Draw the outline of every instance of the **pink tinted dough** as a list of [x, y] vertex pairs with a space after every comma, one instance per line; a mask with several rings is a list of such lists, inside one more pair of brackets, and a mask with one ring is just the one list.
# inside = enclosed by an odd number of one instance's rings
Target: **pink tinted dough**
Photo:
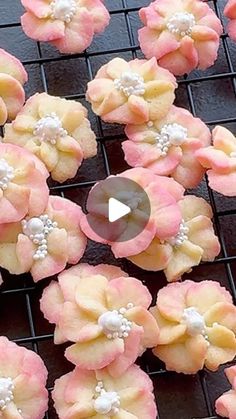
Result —
[[[138, 254], [146, 249], [155, 237], [163, 240], [176, 234], [179, 228], [181, 220], [181, 214], [177, 203], [183, 196], [184, 190], [182, 186], [172, 179], [155, 175], [150, 170], [142, 168], [134, 168], [126, 171], [116, 176], [120, 179], [125, 178], [132, 180], [144, 189], [149, 199], [151, 208], [151, 214], [148, 222], [144, 230], [137, 236], [132, 239], [125, 242], [119, 241], [114, 242], [106, 240], [95, 233], [89, 224], [85, 214], [81, 220], [81, 227], [88, 238], [106, 244], [110, 245], [115, 257], [127, 257]], [[106, 214], [101, 215], [97, 206], [93, 210], [93, 216], [98, 219], [100, 223], [103, 222], [105, 227], [108, 221]], [[134, 211], [125, 222], [124, 229], [129, 229], [129, 223], [135, 218], [136, 212]], [[112, 191], [107, 191], [101, 199], [105, 206], [108, 198], [107, 194], [112, 193]], [[138, 205], [137, 211], [140, 211]], [[140, 209], [142, 212], [142, 205]], [[122, 235], [124, 230], [122, 230]]]
[[213, 140], [213, 145], [197, 151], [196, 154], [198, 160], [203, 167], [206, 168], [210, 186], [212, 189], [226, 196], [236, 196], [236, 138], [229, 130], [221, 126], [216, 126], [212, 132]]
[[196, 68], [204, 70], [213, 65], [217, 57], [220, 35], [224, 32], [220, 21], [209, 5], [198, 0], [179, 0], [174, 2], [171, 0], [156, 0], [148, 6], [141, 9], [139, 13], [141, 20], [145, 26], [139, 30], [139, 40], [141, 48], [146, 58], [155, 57], [161, 66], [167, 69], [176, 75], [182, 75], [190, 72]]
[[[142, 124], [150, 120], [164, 117], [170, 108], [175, 98], [174, 91], [177, 85], [174, 76], [166, 70], [158, 66], [155, 59], [145, 60], [136, 59], [128, 62], [121, 58], [115, 58], [100, 68], [95, 77], [88, 85], [86, 96], [87, 100], [91, 103], [93, 111], [98, 115], [106, 122], [124, 124]], [[127, 88], [132, 90], [127, 91]]]
[[[46, 181], [49, 174], [48, 173], [45, 167], [38, 158], [28, 151], [15, 145], [0, 143], [0, 164], [2, 167], [3, 173], [0, 179], [0, 223], [9, 223], [19, 221], [27, 214], [38, 216], [46, 207], [48, 201], [49, 191]], [[5, 177], [6, 175], [8, 180], [4, 182]]]
[[232, 387], [232, 388], [217, 399], [215, 405], [217, 414], [221, 416], [226, 417], [230, 419], [235, 419], [236, 417], [236, 365], [225, 369], [225, 374]]
[[[151, 303], [151, 295], [145, 286], [135, 278], [127, 278], [127, 276], [119, 276], [123, 273], [118, 268], [106, 265], [91, 266], [83, 264], [65, 271], [59, 275], [59, 283], [53, 282], [45, 289], [41, 301], [41, 309], [46, 317], [51, 323], [55, 323], [56, 327], [54, 339], [55, 343], [61, 343], [65, 341], [70, 341], [74, 344], [67, 348], [65, 354], [66, 358], [81, 368], [89, 370], [107, 368], [110, 374], [115, 377], [119, 376], [149, 347], [153, 347], [157, 341], [158, 329], [154, 319], [147, 310]], [[127, 330], [120, 329], [121, 325], [111, 331], [103, 318], [109, 317], [114, 310], [122, 315], [122, 322], [128, 326]], [[50, 310], [53, 304], [54, 310]], [[58, 334], [61, 338], [58, 341]]]
[[25, 94], [24, 90], [22, 86], [27, 82], [28, 76], [23, 66], [19, 60], [4, 50], [0, 48], [0, 125], [2, 125], [9, 119], [14, 119], [23, 106], [25, 99]]
[[46, 390], [47, 370], [41, 358], [34, 352], [16, 344], [10, 341], [5, 337], [0, 337], [0, 376], [1, 380], [8, 379], [10, 385], [12, 385], [12, 402], [6, 402], [4, 409], [0, 409], [1, 417], [7, 419], [20, 418], [37, 419], [43, 419], [45, 413], [48, 407], [48, 391]]
[[23, 108], [14, 121], [10, 124], [6, 124], [3, 141], [7, 143], [12, 143], [25, 148], [33, 153], [45, 164], [53, 179], [61, 183], [75, 176], [84, 159], [90, 158], [96, 155], [97, 151], [97, 144], [95, 135], [91, 128], [87, 115], [87, 110], [78, 102], [48, 95], [47, 93], [37, 93], [28, 100]]
[[[60, 10], [60, 1], [51, 2], [36, 0], [21, 0], [22, 5], [25, 7], [26, 11], [21, 18], [22, 28], [26, 35], [35, 40], [45, 42], [49, 42], [58, 48], [61, 53], [65, 53], [74, 54], [83, 52], [92, 42], [94, 35], [104, 31], [109, 22], [110, 18], [109, 12], [104, 5], [102, 0], [76, 0], [68, 2], [69, 8], [65, 13]], [[70, 15], [68, 21], [66, 15]]]
[[[123, 142], [122, 146], [127, 163], [133, 167], [144, 167], [149, 169], [157, 175], [167, 176], [171, 176], [186, 188], [194, 188], [199, 184], [203, 177], [205, 171], [195, 157], [195, 151], [210, 144], [211, 135], [209, 130], [205, 124], [198, 118], [194, 118], [187, 110], [172, 106], [168, 114], [162, 120], [150, 121], [146, 124], [140, 125], [127, 125], [125, 130], [128, 140]], [[169, 133], [169, 143], [164, 142], [162, 147], [158, 141], [166, 138], [166, 132]], [[167, 150], [164, 151], [165, 144], [167, 144]]]
[[233, 304], [232, 299], [229, 292], [218, 283], [213, 281], [203, 281], [198, 283], [188, 280], [181, 283], [170, 284], [159, 291], [156, 306], [149, 309], [157, 321], [160, 331], [158, 343], [156, 347], [152, 352], [165, 363], [168, 370], [174, 371], [187, 374], [195, 374], [205, 366], [211, 371], [216, 371], [220, 365], [233, 360], [236, 354], [236, 308]]
[[6, 269], [13, 274], [20, 274], [26, 272], [30, 272], [35, 282], [47, 277], [54, 275], [60, 272], [65, 268], [67, 263], [76, 264], [80, 260], [84, 253], [87, 242], [86, 238], [80, 228], [80, 219], [82, 215], [82, 211], [80, 207], [74, 203], [61, 197], [54, 196], [50, 196], [47, 207], [40, 216], [46, 214], [52, 222], [56, 224], [46, 237], [46, 245], [47, 251], [44, 259], [35, 259], [34, 256], [38, 251], [39, 245], [34, 243], [27, 233], [24, 234], [23, 226], [20, 222], [0, 225], [1, 234], [0, 235], [0, 266]]
[[[56, 380], [52, 396], [57, 413], [61, 419], [66, 419], [72, 415], [77, 417], [90, 418], [106, 418], [113, 417], [139, 419], [155, 419], [157, 415], [157, 411], [153, 391], [153, 387], [152, 382], [146, 373], [141, 370], [137, 365], [132, 365], [121, 377], [117, 378], [111, 377], [107, 368], [100, 371], [86, 371], [77, 367], [71, 372], [63, 376]], [[99, 400], [96, 404], [94, 399], [98, 399], [100, 393], [96, 393], [95, 389], [98, 383], [101, 383], [105, 392], [113, 392], [114, 400], [119, 400], [118, 405], [114, 402], [118, 407], [114, 412], [112, 403], [112, 410], [106, 414], [101, 414], [101, 410]]]
[[148, 248], [139, 254], [128, 257], [133, 263], [146, 270], [156, 271], [163, 270], [168, 281], [171, 282], [179, 280], [184, 273], [191, 271], [193, 266], [197, 266], [201, 261], [213, 261], [220, 251], [220, 246], [219, 241], [214, 232], [213, 225], [211, 221], [212, 213], [210, 205], [203, 199], [190, 195], [186, 195], [178, 204], [181, 211], [182, 219], [181, 228], [186, 230], [184, 231], [179, 229], [177, 235], [169, 239], [162, 241], [156, 237], [152, 241]]

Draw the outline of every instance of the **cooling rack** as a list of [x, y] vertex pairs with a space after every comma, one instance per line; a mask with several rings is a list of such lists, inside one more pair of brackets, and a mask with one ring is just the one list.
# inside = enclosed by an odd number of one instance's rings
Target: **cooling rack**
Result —
[[[20, 16], [23, 11], [18, 0], [0, 1], [0, 46], [19, 57], [29, 73], [29, 82], [26, 88], [28, 96], [40, 91], [79, 101], [88, 108], [90, 121], [96, 133], [99, 146], [98, 156], [84, 163], [75, 179], [64, 184], [50, 183], [51, 194], [57, 194], [73, 200], [84, 207], [89, 189], [99, 180], [111, 174], [119, 173], [127, 168], [121, 149], [121, 141], [125, 138], [122, 127], [103, 123], [99, 118], [94, 116], [85, 100], [86, 83], [93, 78], [100, 66], [116, 56], [120, 56], [129, 59], [142, 57], [137, 38], [137, 30], [141, 25], [138, 16], [139, 8], [148, 4], [150, 0], [110, 0], [104, 1], [111, 13], [111, 22], [105, 33], [95, 39], [91, 47], [84, 53], [71, 56], [67, 55], [60, 55], [50, 46], [34, 42], [25, 37], [20, 26]], [[39, 300], [44, 286], [48, 284], [49, 279], [35, 285], [27, 274], [12, 278], [7, 272], [2, 271], [4, 284], [0, 292], [0, 335], [6, 335], [15, 342], [39, 353], [44, 360], [49, 370], [49, 379], [48, 386], [50, 392], [56, 378], [73, 368], [63, 357], [65, 346], [53, 346], [53, 328], [44, 320], [39, 308]], [[201, 117], [210, 127], [221, 124], [236, 132], [236, 48], [225, 31], [221, 38], [219, 57], [215, 66], [205, 72], [195, 71], [187, 77], [180, 78], [176, 101], [177, 105], [187, 108], [196, 116]], [[222, 368], [214, 374], [205, 370], [194, 376], [188, 376], [167, 372], [162, 364], [148, 351], [138, 362], [153, 380], [158, 409], [158, 419], [217, 419], [214, 409], [214, 401], [228, 386]], [[216, 279], [230, 291], [235, 303], [236, 297], [235, 275], [236, 271], [236, 240], [233, 235], [236, 228], [236, 200], [226, 198], [212, 192], [206, 178], [197, 189], [191, 192], [203, 197], [209, 201], [213, 210], [215, 227], [223, 249], [215, 262], [203, 264], [193, 270], [187, 277], [193, 280]], [[149, 288], [155, 300], [158, 289], [166, 284], [163, 274], [146, 272], [123, 260], [115, 261], [108, 248], [99, 244], [90, 243], [82, 261], [93, 263], [117, 263], [131, 275], [140, 278]], [[223, 8], [226, 1], [216, 0], [207, 2], [216, 12], [224, 25]], [[51, 403], [45, 418], [52, 419], [57, 417]]]

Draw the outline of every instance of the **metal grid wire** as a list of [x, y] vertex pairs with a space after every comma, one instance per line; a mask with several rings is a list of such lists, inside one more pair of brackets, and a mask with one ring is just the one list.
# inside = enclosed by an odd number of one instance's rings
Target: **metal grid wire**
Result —
[[[36, 43], [38, 58], [34, 59], [21, 60], [25, 66], [36, 65], [40, 66], [41, 79], [44, 91], [48, 92], [50, 88], [44, 66], [48, 63], [84, 58], [86, 65], [90, 81], [94, 76], [93, 66], [91, 61], [93, 57], [104, 56], [108, 54], [114, 54], [131, 53], [133, 58], [139, 56], [140, 50], [139, 45], [135, 42], [135, 38], [132, 26], [131, 17], [132, 13], [138, 12], [142, 2], [139, 3], [139, 7], [129, 7], [129, 0], [120, 0], [121, 7], [115, 9], [110, 11], [111, 15], [123, 16], [126, 25], [129, 41], [129, 45], [119, 48], [109, 48], [101, 50], [88, 52], [71, 56], [54, 56], [49, 58], [44, 56], [40, 43]], [[30, 347], [38, 353], [40, 353], [39, 346], [41, 342], [53, 340], [53, 333], [37, 333], [36, 322], [34, 311], [34, 303], [32, 300], [32, 293], [35, 291], [36, 287], [28, 277], [23, 277], [23, 281], [13, 287], [8, 287], [9, 281], [3, 288], [0, 293], [4, 305], [4, 298], [20, 295], [27, 312], [27, 318], [30, 335], [26, 337], [15, 337], [13, 340], [17, 343]], [[208, 186], [206, 178], [207, 189], [214, 216], [215, 227], [221, 243], [222, 249], [221, 256], [214, 262], [203, 264], [213, 266], [221, 265], [225, 266], [229, 287], [235, 303], [236, 301], [236, 289], [232, 265], [236, 260], [236, 254], [228, 254], [227, 246], [225, 242], [225, 237], [222, 231], [222, 227], [221, 218], [236, 215], [236, 208], [218, 211], [215, 195]], [[179, 86], [183, 86], [186, 90], [190, 109], [194, 116], [198, 116], [193, 90], [194, 85], [208, 81], [230, 79], [236, 97], [236, 74], [232, 60], [231, 53], [228, 42], [228, 36], [225, 32], [222, 36], [222, 43], [228, 67], [228, 71], [221, 73], [206, 75], [202, 73], [196, 77], [192, 76], [186, 77], [179, 79]], [[104, 131], [104, 126], [100, 119], [96, 116], [96, 122], [98, 133], [97, 139], [99, 143], [102, 155], [104, 168], [106, 176], [110, 175], [111, 169], [106, 146], [107, 141], [122, 140], [125, 136], [122, 134], [111, 134], [107, 135]], [[190, 419], [217, 419], [213, 408], [213, 404], [209, 391], [207, 371], [202, 371], [197, 375], [201, 386], [207, 413], [205, 417], [196, 417], [192, 411]], [[64, 196], [68, 191], [78, 191], [82, 188], [89, 188], [95, 184], [97, 180], [94, 172], [95, 179], [91, 180], [60, 185], [56, 184], [51, 186], [51, 192]], [[144, 356], [142, 365], [152, 379], [162, 375], [166, 379], [171, 373], [167, 372], [162, 366], [159, 368], [150, 368], [148, 357]], [[213, 119], [206, 121], [209, 126], [213, 126], [217, 124], [227, 124], [236, 122], [236, 117]], [[222, 18], [220, 11], [220, 6], [223, 2], [219, 0], [209, 1], [219, 17]], [[86, 97], [83, 91], [77, 93], [64, 96], [69, 99], [82, 100]], [[13, 28], [21, 26], [19, 22], [13, 23], [4, 23], [0, 24], [0, 29]], [[173, 411], [172, 419], [182, 419], [176, 406], [176, 411]], [[165, 414], [159, 413], [159, 419], [166, 419]], [[46, 418], [55, 417], [47, 412]], [[158, 387], [156, 393], [158, 404]], [[0, 32], [0, 44], [1, 42], [1, 30]], [[185, 377], [180, 378], [184, 381]]]

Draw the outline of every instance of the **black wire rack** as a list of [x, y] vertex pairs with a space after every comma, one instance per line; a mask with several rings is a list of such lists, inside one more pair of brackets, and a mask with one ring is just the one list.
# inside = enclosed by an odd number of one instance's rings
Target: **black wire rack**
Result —
[[[109, 0], [105, 2], [110, 11], [112, 31], [108, 28], [106, 32], [98, 38], [104, 42], [95, 41], [93, 45], [82, 54], [72, 55], [60, 55], [52, 48], [39, 43], [28, 41], [21, 32], [19, 17], [23, 10], [19, 5], [19, 0], [9, 0], [7, 4], [0, 4], [0, 46], [15, 54], [21, 59], [33, 81], [28, 87], [28, 96], [38, 90], [80, 101], [85, 105], [86, 82], [92, 80], [98, 68], [115, 56], [121, 56], [128, 59], [142, 57], [137, 39], [137, 28], [142, 26], [137, 16], [140, 7], [148, 5], [149, 0]], [[0, 332], [19, 344], [34, 350], [42, 356], [49, 370], [49, 391], [51, 391], [54, 379], [73, 368], [63, 357], [64, 346], [53, 346], [53, 328], [44, 320], [39, 308], [39, 298], [43, 288], [49, 281], [43, 281], [36, 286], [27, 274], [16, 278], [2, 270], [4, 282], [0, 292]], [[225, 31], [221, 38], [220, 58], [214, 67], [205, 72], [196, 71], [178, 80], [177, 104], [189, 109], [195, 116], [199, 116], [211, 127], [217, 124], [225, 125], [236, 131], [236, 61], [234, 57], [235, 47]], [[140, 364], [153, 380], [158, 409], [158, 419], [217, 419], [214, 409], [214, 400], [229, 387], [221, 369], [219, 373], [212, 374], [205, 370], [193, 377], [189, 377], [172, 373], [166, 371], [162, 364], [148, 352], [140, 359]], [[99, 143], [99, 156], [84, 164], [75, 179], [62, 185], [50, 183], [51, 193], [67, 197], [84, 206], [89, 189], [99, 180], [111, 174], [119, 172], [127, 168], [124, 162], [120, 144], [125, 137], [121, 127], [106, 125], [89, 111], [89, 115]], [[221, 197], [210, 190], [206, 179], [194, 193], [203, 196], [209, 200], [213, 210], [215, 227], [222, 246], [221, 254], [213, 263], [205, 263], [194, 269], [188, 277], [197, 281], [205, 279], [216, 279], [229, 289], [235, 304], [236, 300], [235, 274], [236, 270], [236, 243], [234, 244], [234, 225], [236, 213], [236, 200]], [[117, 261], [129, 274], [140, 278], [148, 286], [155, 298], [158, 289], [166, 284], [162, 273], [150, 273], [142, 271], [126, 261]], [[90, 244], [83, 261], [94, 263], [117, 263], [112, 257], [110, 251], [103, 246]], [[58, 70], [67, 77], [68, 63], [72, 63], [73, 75], [79, 73], [78, 86], [66, 90], [70, 79], [64, 81]], [[222, 12], [226, 0], [215, 0], [208, 2], [225, 24]], [[55, 412], [51, 406], [45, 418], [57, 418]], [[219, 107], [215, 106], [215, 102], [220, 102]], [[82, 72], [87, 73], [84, 78]], [[85, 79], [84, 84], [79, 81]], [[62, 83], [63, 89], [59, 90]]]

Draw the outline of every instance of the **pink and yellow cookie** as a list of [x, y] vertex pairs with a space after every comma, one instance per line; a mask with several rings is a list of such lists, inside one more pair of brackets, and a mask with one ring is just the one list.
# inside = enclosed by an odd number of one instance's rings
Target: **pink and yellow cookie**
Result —
[[65, 357], [77, 366], [87, 370], [94, 370], [106, 367], [110, 375], [116, 377], [122, 375], [146, 349], [156, 345], [159, 331], [155, 319], [148, 311], [152, 298], [147, 288], [137, 279], [124, 276], [120, 269], [112, 266], [100, 265], [93, 267], [83, 264], [71, 268], [61, 273], [58, 278], [60, 282], [53, 281], [44, 291], [41, 301], [41, 309], [48, 320], [56, 324], [55, 337], [55, 344], [67, 341], [74, 343], [65, 350]]
[[23, 106], [25, 99], [25, 94], [24, 90], [22, 86], [27, 82], [28, 76], [23, 66], [19, 60], [15, 57], [8, 53], [4, 50], [0, 48], [0, 125], [2, 125], [9, 119], [14, 119]]
[[80, 260], [84, 253], [86, 247], [87, 241], [85, 236], [80, 229], [80, 220], [82, 216], [82, 211], [80, 207], [74, 203], [66, 199], [56, 196], [50, 196], [47, 207], [39, 216], [27, 216], [20, 222], [16, 223], [0, 224], [0, 266], [13, 274], [18, 274], [30, 272], [35, 282], [47, 277], [54, 275], [60, 272], [65, 268], [67, 263], [72, 264], [76, 264]]
[[29, 150], [44, 162], [53, 179], [59, 182], [63, 182], [75, 176], [83, 160], [96, 155], [97, 151], [97, 144], [95, 135], [87, 118], [87, 110], [78, 102], [57, 97], [51, 96], [45, 93], [37, 93], [28, 100], [22, 110], [11, 124], [6, 124], [3, 142], [16, 144]]
[[221, 126], [216, 126], [212, 132], [213, 140], [213, 145], [197, 151], [196, 156], [200, 163], [204, 168], [209, 169], [207, 173], [210, 187], [214, 190], [226, 196], [236, 196], [236, 138], [229, 130]]
[[230, 20], [230, 21], [227, 26], [227, 30], [229, 35], [232, 40], [236, 41], [236, 0], [228, 0], [228, 1], [225, 7], [224, 12], [225, 16], [229, 18]]
[[175, 371], [179, 373], [194, 374], [205, 367], [212, 371], [216, 371], [220, 365], [233, 360], [236, 354], [236, 308], [233, 304], [232, 298], [229, 292], [214, 281], [203, 281], [198, 283], [188, 280], [181, 283], [170, 284], [159, 291], [157, 298], [156, 306], [151, 308], [150, 311], [156, 319], [160, 330], [157, 347], [153, 350], [155, 355], [163, 361], [166, 365], [167, 370]]
[[218, 239], [214, 232], [213, 225], [211, 219], [213, 214], [210, 205], [203, 199], [191, 195], [187, 195], [177, 203], [181, 212], [182, 220], [177, 234], [172, 237], [165, 240], [161, 240], [157, 237], [154, 238], [149, 246], [141, 253], [128, 257], [128, 259], [141, 268], [146, 270], [155, 271], [164, 270], [167, 280], [171, 282], [179, 280], [184, 273], [191, 271], [193, 266], [197, 266], [202, 261], [213, 261], [220, 251], [220, 244]]
[[41, 358], [34, 352], [16, 344], [10, 341], [5, 337], [0, 337], [0, 417], [3, 419], [43, 419], [48, 406], [48, 393], [46, 389], [47, 374], [47, 370]]
[[139, 30], [139, 40], [141, 48], [144, 54], [148, 59], [154, 56], [158, 61], [161, 66], [167, 69], [176, 75], [181, 75], [188, 73], [197, 68], [204, 70], [213, 65], [216, 59], [219, 46], [220, 36], [223, 30], [220, 20], [209, 6], [208, 4], [198, 0], [156, 0], [147, 7], [141, 9], [139, 13], [141, 19], [145, 26]]
[[[171, 178], [156, 175], [148, 169], [142, 168], [136, 168], [125, 171], [115, 177], [118, 179], [128, 179], [133, 181], [143, 189], [149, 199], [151, 211], [150, 216], [144, 229], [135, 237], [122, 242], [122, 237], [128, 232], [131, 224], [135, 225], [137, 217], [146, 217], [145, 207], [143, 203], [143, 194], [136, 192], [130, 193], [126, 198], [122, 195], [122, 202], [132, 206], [132, 210], [128, 217], [121, 219], [120, 224], [116, 225], [118, 233], [115, 241], [107, 240], [95, 233], [88, 219], [89, 215], [84, 215], [81, 220], [81, 227], [83, 231], [90, 239], [101, 243], [110, 245], [112, 251], [116, 258], [123, 257], [130, 257], [145, 251], [152, 242], [155, 237], [161, 240], [169, 239], [178, 233], [180, 226], [182, 217], [180, 209], [177, 202], [183, 198], [184, 191], [183, 187]], [[108, 221], [108, 214], [101, 214], [101, 208], [106, 207], [109, 199], [113, 197], [114, 191], [104, 187], [104, 195], [99, 198], [102, 206], [95, 206], [91, 209], [94, 222], [104, 226], [105, 231]], [[107, 179], [114, 179], [114, 176]]]
[[90, 46], [95, 34], [103, 32], [108, 24], [110, 19], [109, 13], [103, 3], [103, 0], [21, 0], [22, 5], [26, 8], [26, 12], [21, 18], [22, 28], [26, 35], [35, 40], [45, 42], [49, 42], [56, 47], [63, 53], [80, 53]]
[[48, 201], [49, 191], [46, 181], [49, 174], [42, 162], [30, 152], [18, 146], [10, 144], [4, 144], [0, 143], [0, 224], [20, 221], [26, 214], [33, 215], [31, 214], [38, 215], [45, 210]]
[[108, 63], [101, 67], [94, 79], [88, 83], [86, 98], [91, 103], [93, 111], [102, 118], [105, 122], [123, 124], [142, 124], [149, 121], [164, 117], [173, 103], [175, 97], [174, 92], [177, 86], [174, 76], [166, 70], [158, 66], [154, 58], [148, 61], [136, 59], [128, 62], [121, 58], [114, 58]]
[[88, 371], [78, 368], [56, 380], [54, 389], [52, 393], [55, 408], [60, 419], [75, 417], [101, 419], [117, 418], [122, 419], [156, 419], [157, 415], [157, 410], [153, 390], [153, 385], [151, 380], [145, 372], [140, 369], [137, 365], [132, 365], [121, 377], [114, 379], [109, 373], [107, 369], [96, 371]]
[[205, 124], [198, 118], [194, 118], [190, 112], [184, 109], [172, 106], [168, 114], [161, 120], [150, 121], [142, 125], [127, 125], [125, 130], [128, 140], [123, 142], [122, 147], [125, 155], [125, 159], [130, 166], [135, 167], [144, 167], [159, 175], [172, 177], [186, 188], [195, 188], [201, 181], [205, 171], [198, 161], [195, 156], [195, 151], [209, 145], [211, 140], [211, 133]]
[[221, 396], [217, 399], [215, 405], [217, 414], [226, 418], [232, 419], [236, 419], [236, 366], [231, 366], [233, 367], [226, 368], [225, 371], [226, 376], [228, 380], [232, 386], [232, 389], [228, 391]]

